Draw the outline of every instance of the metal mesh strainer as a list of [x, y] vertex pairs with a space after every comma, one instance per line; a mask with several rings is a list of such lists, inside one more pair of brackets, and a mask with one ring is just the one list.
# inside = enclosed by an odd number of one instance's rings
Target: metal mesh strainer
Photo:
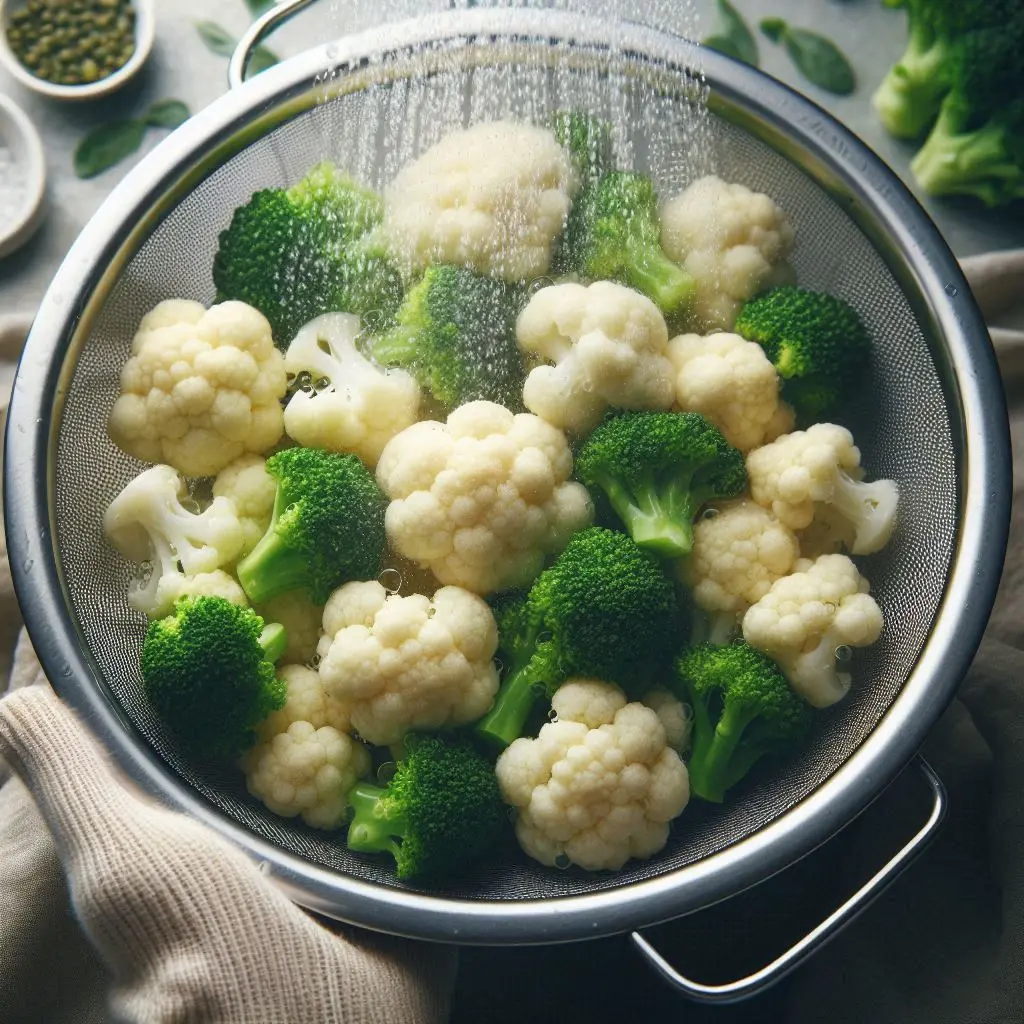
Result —
[[[198, 116], [131, 175], [85, 232], [55, 282], [30, 340], [11, 412], [7, 489], [12, 560], [34, 640], [56, 685], [85, 712], [135, 777], [174, 803], [212, 822], [265, 860], [300, 902], [357, 923], [426, 936], [484, 941], [538, 941], [598, 934], [677, 915], [733, 892], [806, 852], [857, 813], [907, 758], [954, 688], [987, 618], [1005, 539], [1007, 445], [991, 355], [956, 268], [930, 225], [889, 173], [820, 111], [753, 73], [711, 54], [707, 71], [713, 115], [701, 123], [686, 115], [694, 82], [682, 71], [694, 54], [682, 40], [629, 27], [612, 53], [604, 23], [532, 12], [474, 11], [357, 37], [288, 62]], [[105, 425], [134, 329], [142, 315], [165, 297], [213, 300], [210, 270], [218, 233], [256, 188], [295, 182], [314, 162], [328, 157], [378, 187], [406, 160], [455, 124], [504, 114], [536, 120], [570, 102], [617, 115], [622, 152], [669, 193], [708, 170], [770, 194], [790, 215], [798, 238], [794, 261], [801, 283], [840, 294], [860, 310], [877, 344], [868, 397], [849, 419], [870, 474], [898, 480], [902, 497], [901, 523], [889, 549], [866, 566], [888, 624], [881, 642], [856, 658], [854, 693], [827, 716], [805, 752], [777, 772], [757, 776], [722, 810], [693, 806], [681, 817], [663, 854], [613, 876], [539, 870], [514, 850], [447, 889], [415, 894], [377, 864], [351, 856], [335, 838], [272, 816], [247, 796], [240, 776], [197, 775], [180, 759], [141, 695], [137, 663], [144, 623], [124, 603], [131, 570], [102, 539], [102, 511], [140, 467], [108, 441]], [[415, 100], [421, 113], [411, 126], [399, 114]], [[988, 499], [988, 526], [981, 528], [979, 502]], [[415, 53], [408, 46], [416, 41], [442, 42]], [[557, 55], [571, 55], [570, 65], [553, 70]]]

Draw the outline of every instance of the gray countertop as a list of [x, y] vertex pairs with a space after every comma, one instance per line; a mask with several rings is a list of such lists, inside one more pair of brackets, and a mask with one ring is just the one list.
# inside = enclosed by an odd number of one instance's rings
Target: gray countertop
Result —
[[[249, 19], [243, 0], [180, 0], [173, 4], [158, 2], [158, 38], [152, 57], [142, 76], [113, 98], [85, 105], [62, 104], [33, 95], [0, 70], [0, 91], [11, 96], [27, 111], [43, 137], [49, 170], [48, 213], [39, 233], [20, 251], [0, 262], [0, 312], [32, 312], [73, 239], [114, 185], [138, 161], [138, 156], [88, 182], [76, 179], [71, 166], [73, 149], [89, 127], [111, 118], [140, 112], [152, 100], [170, 97], [182, 98], [194, 112], [215, 99], [226, 89], [226, 60], [209, 52], [199, 40], [192, 21], [203, 18], [215, 20], [234, 33], [241, 33]], [[913, 186], [907, 167], [914, 148], [887, 136], [870, 109], [870, 94], [904, 46], [904, 14], [884, 8], [877, 0], [735, 0], [752, 24], [768, 14], [782, 15], [795, 24], [818, 28], [840, 44], [857, 70], [859, 87], [852, 97], [833, 97], [802, 81], [782, 49], [759, 35], [762, 69], [805, 92], [843, 121]], [[973, 202], [925, 200], [925, 205], [958, 256], [1024, 245], [1024, 205], [992, 212]], [[320, 6], [309, 10], [280, 32], [271, 45], [283, 58], [311, 44], [385, 19], [383, 13], [397, 18], [422, 10], [448, 7], [448, 3], [382, 0], [375, 4], [322, 0]], [[715, 29], [714, 0], [696, 0], [692, 11], [679, 2], [634, 0], [629, 5], [613, 0], [559, 0], [558, 5], [590, 10], [647, 10], [678, 23], [672, 26], [701, 36]], [[150, 131], [139, 157], [156, 145], [163, 133]]]

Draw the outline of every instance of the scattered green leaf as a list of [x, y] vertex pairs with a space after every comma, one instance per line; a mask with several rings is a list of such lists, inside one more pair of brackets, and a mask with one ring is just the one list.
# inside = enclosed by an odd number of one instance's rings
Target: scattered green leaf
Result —
[[247, 77], [250, 77], [268, 69], [279, 62], [279, 58], [265, 46], [259, 45], [252, 52], [247, 68]]
[[144, 120], [147, 126], [173, 129], [178, 127], [186, 121], [191, 115], [189, 108], [182, 101], [171, 99], [155, 102], [144, 115]]
[[193, 23], [203, 41], [209, 50], [218, 55], [229, 57], [233, 54], [238, 41], [221, 26], [214, 22], [204, 20]]
[[732, 38], [726, 35], [718, 34], [714, 34], [707, 37], [701, 41], [701, 45], [741, 61], [745, 60], [740, 49]]
[[739, 59], [755, 67], [759, 64], [759, 54], [756, 39], [742, 15], [729, 0], [717, 0], [717, 9], [724, 29], [722, 34], [729, 38], [733, 44]]
[[827, 38], [813, 31], [790, 27], [782, 18], [765, 18], [760, 24], [761, 32], [774, 42], [784, 44], [789, 56], [799, 71], [812, 83], [825, 90], [838, 95], [848, 95], [856, 89], [856, 78], [853, 69], [844, 54]]
[[86, 135], [77, 146], [73, 157], [75, 173], [80, 178], [87, 179], [99, 175], [139, 149], [146, 131], [146, 122], [136, 119], [125, 119], [110, 122], [98, 127]]
[[254, 18], [258, 18], [275, 6], [275, 0], [245, 0], [246, 4]]

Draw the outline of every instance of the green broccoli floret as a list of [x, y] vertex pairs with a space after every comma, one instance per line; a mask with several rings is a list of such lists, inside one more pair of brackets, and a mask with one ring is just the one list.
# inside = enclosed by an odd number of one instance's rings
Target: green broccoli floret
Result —
[[871, 353], [871, 339], [858, 313], [846, 301], [825, 293], [787, 286], [774, 289], [748, 302], [740, 312], [734, 330], [745, 339], [758, 342], [782, 379], [782, 395], [795, 409], [799, 426], [805, 427], [833, 416], [867, 379], [865, 368]]
[[762, 757], [792, 749], [804, 739], [810, 728], [813, 711], [791, 688], [775, 662], [743, 641], [724, 646], [705, 644], [686, 650], [677, 661], [676, 675], [680, 688], [679, 697], [693, 707], [692, 751], [688, 764], [691, 792], [704, 800], [720, 803], [728, 790], [738, 783]]
[[277, 492], [270, 527], [255, 547], [237, 566], [237, 578], [253, 604], [260, 604], [286, 591], [304, 590], [315, 604], [323, 605], [333, 590], [349, 580], [373, 579], [379, 574], [385, 540], [384, 519], [386, 500], [372, 476], [355, 455], [335, 453], [313, 448], [290, 448], [267, 458], [266, 471], [277, 480]]
[[612, 137], [610, 124], [584, 113], [575, 111], [562, 111], [556, 113], [551, 120], [552, 130], [561, 146], [568, 151], [580, 174], [582, 188], [592, 187], [601, 176], [613, 169]]
[[953, 81], [950, 65], [957, 40], [975, 29], [1001, 25], [1010, 19], [1019, 0], [885, 0], [887, 7], [906, 7], [908, 18], [908, 41], [901, 59], [892, 67], [873, 97], [873, 105], [884, 126], [893, 136], [912, 140], [922, 135], [935, 120], [941, 104]]
[[698, 413], [664, 413], [626, 412], [606, 420], [591, 435], [577, 455], [576, 472], [583, 484], [602, 491], [637, 545], [667, 559], [688, 556], [693, 544], [693, 520], [701, 506], [709, 500], [732, 497], [746, 489], [747, 477], [743, 455], [726, 441], [720, 430]]
[[153, 707], [189, 756], [233, 759], [255, 742], [254, 729], [269, 713], [284, 706], [287, 685], [275, 675], [274, 661], [283, 655], [288, 642], [282, 625], [267, 625], [255, 612], [218, 597], [193, 597], [180, 600], [171, 616], [149, 623], [141, 655], [141, 669], [144, 687]]
[[219, 301], [237, 299], [258, 308], [270, 322], [276, 344], [284, 350], [304, 324], [325, 313], [335, 311], [391, 317], [400, 302], [403, 288], [399, 272], [371, 242], [369, 231], [382, 219], [383, 200], [328, 164], [320, 164], [292, 189], [269, 189], [255, 193], [249, 203], [235, 210], [230, 226], [221, 233], [212, 271]]
[[370, 351], [377, 363], [406, 367], [445, 407], [452, 408], [480, 398], [512, 407], [521, 406], [525, 368], [516, 342], [515, 324], [525, 296], [522, 288], [454, 266], [440, 265], [428, 268], [420, 282], [408, 292], [397, 314], [397, 327], [371, 342]]
[[389, 853], [394, 857], [399, 879], [452, 877], [491, 847], [507, 820], [493, 766], [464, 742], [446, 742], [435, 736], [409, 736], [406, 741], [406, 751], [386, 789], [367, 783], [357, 783], [348, 796], [354, 812], [348, 834], [348, 848], [365, 853]]
[[953, 86], [941, 106], [939, 117], [923, 147], [911, 161], [911, 169], [922, 188], [932, 195], [973, 195], [992, 208], [1024, 196], [1024, 8], [1001, 25], [965, 34], [953, 46], [947, 69]]
[[634, 172], [612, 171], [603, 175], [579, 193], [570, 212], [556, 266], [558, 273], [577, 273], [585, 279], [619, 281], [646, 295], [667, 315], [679, 311], [689, 303], [694, 291], [694, 282], [688, 273], [670, 259], [662, 250], [656, 193], [651, 178]]
[[616, 683], [635, 696], [642, 695], [670, 661], [678, 627], [678, 609], [674, 589], [654, 557], [640, 549], [624, 534], [592, 526], [574, 535], [553, 565], [541, 574], [525, 597], [510, 596], [496, 605], [500, 658], [508, 669], [492, 709], [475, 727], [476, 733], [492, 746], [503, 748], [520, 736], [537, 700], [550, 696], [568, 677], [590, 677]]

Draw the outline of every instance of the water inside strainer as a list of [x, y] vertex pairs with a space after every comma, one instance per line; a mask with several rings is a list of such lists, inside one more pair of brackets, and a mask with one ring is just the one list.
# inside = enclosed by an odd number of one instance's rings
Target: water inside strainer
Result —
[[396, 81], [323, 103], [248, 146], [211, 174], [160, 223], [122, 272], [83, 346], [70, 384], [57, 451], [56, 512], [58, 542], [68, 593], [86, 641], [124, 712], [170, 766], [218, 808], [254, 832], [311, 862], [384, 884], [395, 884], [390, 873], [346, 853], [342, 840], [273, 816], [245, 794], [241, 773], [196, 775], [180, 760], [144, 701], [136, 666], [145, 621], [128, 610], [124, 597], [133, 572], [103, 540], [102, 511], [140, 467], [108, 441], [106, 420], [135, 327], [143, 314], [164, 298], [189, 297], [209, 304], [214, 296], [210, 270], [219, 232], [256, 188], [291, 184], [319, 160], [330, 159], [378, 188], [405, 162], [453, 126], [502, 115], [541, 122], [552, 109], [575, 105], [616, 120], [618, 153], [628, 164], [651, 173], [663, 194], [671, 194], [707, 170], [768, 193], [785, 209], [796, 229], [795, 265], [801, 284], [838, 293], [860, 310], [876, 342], [870, 395], [849, 419], [871, 477], [890, 477], [900, 482], [903, 515], [890, 549], [866, 562], [864, 569], [887, 618], [883, 640], [854, 659], [855, 689], [849, 698], [824, 717], [814, 741], [788, 766], [759, 773], [719, 810], [693, 804], [678, 821], [664, 853], [610, 877], [537, 868], [514, 848], [440, 894], [467, 898], [532, 899], [619, 886], [694, 862], [754, 832], [810, 793], [861, 743], [893, 700], [926, 638], [941, 598], [953, 546], [956, 515], [954, 452], [946, 404], [928, 346], [903, 294], [868, 240], [824, 190], [779, 154], [724, 120], [689, 117], [681, 95], [652, 92], [625, 57], [605, 75], [548, 69], [526, 51], [515, 67], [459, 72], [457, 47], [449, 68], [425, 78]]

